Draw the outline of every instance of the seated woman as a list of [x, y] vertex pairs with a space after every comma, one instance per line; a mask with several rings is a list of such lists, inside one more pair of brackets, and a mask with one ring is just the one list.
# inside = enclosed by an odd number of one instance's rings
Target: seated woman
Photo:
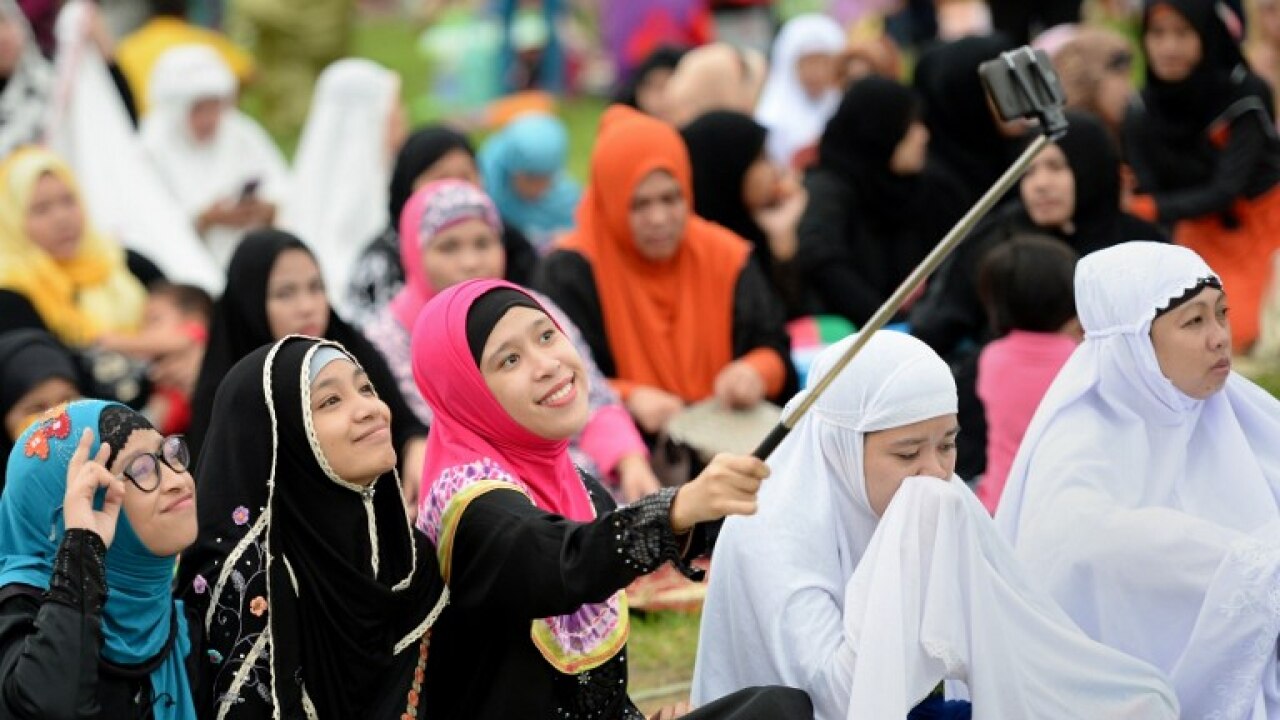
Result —
[[192, 399], [192, 419], [188, 438], [199, 456], [212, 422], [216, 391], [234, 365], [257, 348], [294, 334], [326, 338], [342, 344], [358, 359], [392, 410], [391, 432], [409, 492], [416, 491], [426, 430], [407, 406], [386, 363], [376, 349], [329, 307], [321, 272], [311, 251], [297, 238], [278, 230], [262, 230], [251, 233], [236, 251], [230, 267], [227, 287], [214, 309], [205, 355]]
[[1261, 300], [1272, 277], [1270, 255], [1280, 248], [1280, 144], [1272, 115], [1273, 89], [1249, 70], [1239, 48], [1239, 19], [1221, 3], [1213, 0], [1147, 0], [1143, 5], [1142, 36], [1147, 81], [1139, 102], [1131, 104], [1123, 125], [1125, 153], [1137, 179], [1137, 193], [1128, 200], [1128, 210], [1141, 218], [1173, 226], [1173, 241], [1198, 253], [1221, 275], [1233, 298], [1232, 335], [1235, 352], [1245, 352], [1259, 335]]
[[486, 192], [492, 197], [503, 219], [522, 233], [540, 250], [549, 248], [558, 235], [574, 228], [574, 216], [582, 191], [579, 183], [569, 177], [565, 167], [569, 145], [568, 133], [563, 123], [556, 117], [541, 113], [527, 113], [516, 118], [488, 139], [480, 150], [477, 159]]
[[448, 601], [432, 547], [410, 526], [396, 476], [390, 412], [356, 359], [334, 342], [294, 336], [254, 351], [230, 370], [219, 392], [205, 451], [198, 467], [201, 540], [183, 556], [177, 589], [196, 612], [209, 646], [202, 660], [202, 689], [209, 700], [201, 714], [229, 718], [369, 718], [387, 720], [419, 716], [424, 710], [421, 691], [432, 625]]
[[63, 343], [75, 349], [84, 349], [108, 333], [125, 333], [136, 329], [142, 319], [146, 290], [129, 269], [125, 250], [90, 225], [72, 171], [54, 154], [41, 148], [27, 147], [10, 154], [0, 167], [0, 331], [22, 328], [48, 330]]
[[[1111, 720], [1177, 718], [1177, 703], [1160, 672], [1087, 638], [1020, 567], [980, 503], [953, 473], [957, 432], [955, 386], [947, 365], [922, 342], [902, 333], [878, 332], [818, 400], [769, 460], [775, 474], [761, 489], [757, 514], [727, 519], [719, 538], [701, 630], [693, 694], [695, 702], [711, 700], [750, 685], [780, 684], [807, 690], [820, 720], [904, 718], [943, 681], [963, 683], [977, 718], [1085, 717]], [[824, 351], [816, 363], [809, 387], [829, 373], [853, 340], [849, 338]], [[949, 708], [929, 707], [949, 717]]]
[[[350, 308], [352, 325], [362, 326], [397, 294], [405, 283], [405, 271], [401, 263], [399, 225], [404, 206], [415, 191], [434, 180], [456, 179], [479, 185], [480, 177], [472, 145], [464, 135], [443, 125], [434, 125], [415, 130], [399, 149], [392, 172], [389, 189], [389, 213], [386, 227], [362, 252], [352, 267], [350, 283], [343, 291], [345, 296], [344, 306]], [[504, 225], [502, 240], [507, 257], [506, 280], [520, 284], [530, 283], [538, 255], [525, 237], [509, 225]]]
[[911, 89], [893, 80], [872, 75], [855, 83], [848, 91], [821, 136], [817, 165], [806, 174], [805, 184], [811, 198], [798, 228], [797, 268], [803, 283], [813, 289], [824, 312], [842, 316], [858, 327], [865, 323], [965, 211], [963, 188], [934, 164], [927, 163], [930, 136], [920, 118], [919, 102]]
[[764, 150], [769, 130], [743, 113], [717, 110], [704, 114], [680, 131], [690, 156], [695, 214], [732, 231], [753, 245], [753, 257], [785, 304], [789, 319], [806, 314], [809, 308], [794, 261], [798, 243], [797, 229], [808, 202], [808, 195], [785, 167], [772, 161]]
[[[413, 332], [414, 373], [435, 417], [428, 445], [419, 525], [434, 541], [453, 602], [433, 641], [436, 659], [427, 673], [428, 718], [641, 718], [627, 695], [626, 642], [630, 624], [624, 586], [670, 561], [682, 564], [705, 547], [707, 524], [730, 514], [754, 512], [757, 491], [769, 469], [755, 458], [721, 455], [697, 478], [677, 490], [670, 487], [619, 510], [595, 480], [575, 469], [567, 451], [569, 438], [580, 431], [587, 418], [588, 378], [580, 357], [545, 310], [527, 292], [502, 281], [474, 279], [438, 294], [419, 316]], [[796, 690], [752, 690], [693, 714], [689, 718], [786, 718], [811, 716], [808, 699]]]
[[690, 165], [686, 147], [674, 128], [625, 106], [613, 106], [604, 115], [593, 156], [591, 180], [580, 207], [578, 228], [543, 262], [535, 286], [560, 306], [580, 329], [595, 360], [644, 431], [657, 434], [685, 405], [715, 396], [731, 407], [750, 408], [769, 397], [777, 401], [789, 396], [795, 385], [783, 306], [750, 256], [751, 246], [731, 232], [693, 215]]
[[214, 49], [199, 45], [185, 45], [166, 51], [157, 62], [149, 81], [150, 109], [141, 126], [142, 145], [178, 204], [195, 227], [221, 269], [226, 269], [237, 245], [250, 230], [271, 225], [288, 181], [288, 165], [272, 140], [258, 124], [234, 106], [239, 89], [234, 74]]
[[837, 56], [846, 48], [847, 36], [838, 21], [822, 13], [808, 13], [794, 17], [783, 25], [774, 42], [771, 52], [772, 63], [758, 104], [755, 109], [755, 119], [768, 130], [768, 158], [782, 167], [799, 167], [797, 156], [812, 149], [840, 102], [836, 69]]
[[[363, 249], [360, 244], [383, 229], [392, 161], [407, 135], [405, 111], [400, 99], [401, 79], [395, 72], [365, 58], [344, 58], [333, 63], [318, 77], [310, 108], [294, 157], [288, 190], [275, 225], [302, 238], [321, 260], [326, 286], [339, 291], [347, 286], [352, 265]], [[334, 299], [345, 314], [344, 297], [335, 292]]]
[[1231, 370], [1231, 329], [1227, 319], [1228, 291], [1214, 271], [1189, 248], [1135, 241], [1097, 252], [1080, 260], [1075, 275], [1076, 304], [1086, 337], [1051, 386], [1027, 431], [1008, 478], [996, 521], [1035, 580], [1043, 585], [1087, 635], [1169, 672], [1185, 717], [1263, 718], [1280, 716], [1280, 672], [1276, 651], [1280, 622], [1273, 598], [1280, 581], [1280, 420], [1280, 401]]
[[3, 427], [0, 433], [0, 493], [4, 487], [4, 478], [11, 450], [25, 429], [49, 409], [81, 397], [81, 372], [70, 352], [47, 333], [37, 330], [17, 330], [0, 334], [0, 416], [3, 420]]
[[[491, 201], [478, 187], [460, 180], [439, 180], [420, 188], [409, 200], [402, 217], [402, 264], [407, 270], [407, 283], [389, 305], [380, 310], [364, 328], [364, 333], [383, 356], [397, 380], [402, 395], [421, 423], [429, 426], [433, 415], [418, 389], [413, 375], [410, 332], [422, 307], [438, 292], [463, 281], [479, 278], [500, 279], [504, 276], [506, 255], [500, 240], [502, 224]], [[581, 334], [549, 299], [534, 295], [557, 320], [582, 357], [591, 381], [590, 419], [570, 446], [577, 465], [606, 482], [625, 503], [658, 490], [658, 481], [649, 466], [646, 447], [629, 415], [594, 363]]]
[[8, 469], [8, 480], [0, 501], [0, 718], [143, 718], [195, 720], [199, 703], [193, 697], [193, 688], [207, 658], [201, 648], [199, 624], [170, 593], [177, 555], [196, 539], [195, 484], [188, 470], [190, 455], [180, 435], [162, 438], [146, 419], [123, 405], [87, 399], [53, 410], [20, 437]]

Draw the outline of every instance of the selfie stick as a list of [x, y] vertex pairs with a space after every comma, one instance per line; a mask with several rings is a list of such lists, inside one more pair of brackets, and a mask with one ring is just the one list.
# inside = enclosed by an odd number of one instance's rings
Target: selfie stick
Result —
[[[859, 330], [853, 342], [837, 362], [790, 413], [784, 415], [752, 454], [765, 461], [876, 332], [884, 327], [911, 295], [941, 264], [978, 223], [1016, 183], [1042, 148], [1066, 132], [1067, 122], [1062, 111], [1064, 99], [1046, 54], [1024, 47], [1003, 54], [997, 59], [984, 64], [980, 69], [984, 83], [1005, 120], [1032, 118], [1038, 120], [1039, 134], [995, 183], [944, 237]], [[999, 89], [1019, 93], [1017, 98], [1002, 97], [993, 85], [993, 75], [1008, 73], [1004, 80], [1014, 84]], [[1016, 109], [1011, 109], [1006, 103], [1014, 103]]]

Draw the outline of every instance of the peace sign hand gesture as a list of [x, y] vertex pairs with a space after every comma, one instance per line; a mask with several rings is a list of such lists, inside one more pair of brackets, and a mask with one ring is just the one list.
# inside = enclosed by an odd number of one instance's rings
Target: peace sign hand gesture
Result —
[[[109, 547], [113, 539], [125, 492], [124, 480], [112, 475], [105, 465], [112, 449], [105, 442], [100, 445], [95, 457], [89, 459], [89, 451], [93, 437], [92, 430], [85, 428], [67, 470], [66, 494], [63, 505], [63, 516], [66, 529], [80, 528], [93, 531], [100, 536], [105, 546]], [[99, 488], [107, 488], [105, 501], [101, 510], [95, 510], [93, 506], [94, 497]]]

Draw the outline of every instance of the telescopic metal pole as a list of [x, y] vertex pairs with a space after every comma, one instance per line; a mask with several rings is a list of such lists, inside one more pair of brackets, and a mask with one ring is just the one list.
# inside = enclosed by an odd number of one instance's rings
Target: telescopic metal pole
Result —
[[876, 331], [884, 327], [918, 286], [928, 278], [977, 224], [1015, 184], [1027, 169], [1034, 157], [1052, 140], [1046, 128], [982, 197], [958, 222], [901, 284], [858, 332], [853, 342], [830, 371], [814, 386], [809, 390], [805, 398], [789, 414], [785, 414], [752, 454], [759, 459], [766, 460], [836, 378], [862, 349]]

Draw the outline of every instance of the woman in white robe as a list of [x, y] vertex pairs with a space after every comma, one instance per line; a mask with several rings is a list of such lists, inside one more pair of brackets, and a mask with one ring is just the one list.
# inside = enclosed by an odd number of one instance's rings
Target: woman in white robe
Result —
[[350, 57], [333, 63], [319, 76], [311, 107], [296, 153], [288, 195], [281, 209], [278, 225], [302, 239], [314, 252], [321, 265], [326, 287], [336, 290], [346, 288], [352, 268], [369, 237], [375, 236], [386, 224], [386, 210], [392, 160], [406, 136], [406, 121], [400, 99], [400, 76], [370, 60]]
[[797, 16], [784, 25], [772, 47], [769, 74], [755, 112], [755, 119], [770, 131], [765, 146], [771, 160], [783, 166], [791, 166], [798, 152], [816, 145], [828, 121], [838, 107], [841, 96], [836, 80], [836, 57], [847, 45], [845, 33], [837, 22], [826, 15], [815, 13]]
[[224, 271], [244, 234], [253, 229], [271, 225], [288, 181], [288, 167], [278, 148], [262, 128], [234, 106], [238, 89], [235, 76], [216, 52], [206, 46], [186, 45], [165, 52], [157, 62], [148, 85], [150, 110], [141, 127], [142, 140], [149, 157], [181, 208], [189, 217], [219, 265]]
[[[818, 720], [853, 718], [903, 719], [945, 679], [954, 693], [971, 699], [974, 717], [987, 719], [1068, 718], [1152, 720], [1177, 717], [1177, 703], [1160, 671], [1088, 639], [1018, 565], [981, 505], [954, 472], [957, 394], [948, 366], [922, 342], [904, 334], [884, 331], [877, 333], [771, 457], [772, 477], [761, 488], [757, 515], [727, 520], [718, 542], [703, 616], [693, 695], [695, 704], [759, 682], [787, 685], [810, 693]], [[853, 338], [826, 349], [814, 364], [809, 387], [826, 375]]]
[[1231, 337], [1226, 317], [1230, 288], [1222, 288], [1212, 269], [1193, 251], [1177, 246], [1133, 241], [1083, 257], [1075, 273], [1075, 298], [1086, 338], [1061, 371], [1037, 411], [1014, 462], [996, 522], [1031, 573], [1089, 636], [1153, 664], [1169, 674], [1186, 718], [1236, 720], [1280, 717], [1280, 668], [1276, 667], [1280, 620], [1280, 402], [1230, 369]]

